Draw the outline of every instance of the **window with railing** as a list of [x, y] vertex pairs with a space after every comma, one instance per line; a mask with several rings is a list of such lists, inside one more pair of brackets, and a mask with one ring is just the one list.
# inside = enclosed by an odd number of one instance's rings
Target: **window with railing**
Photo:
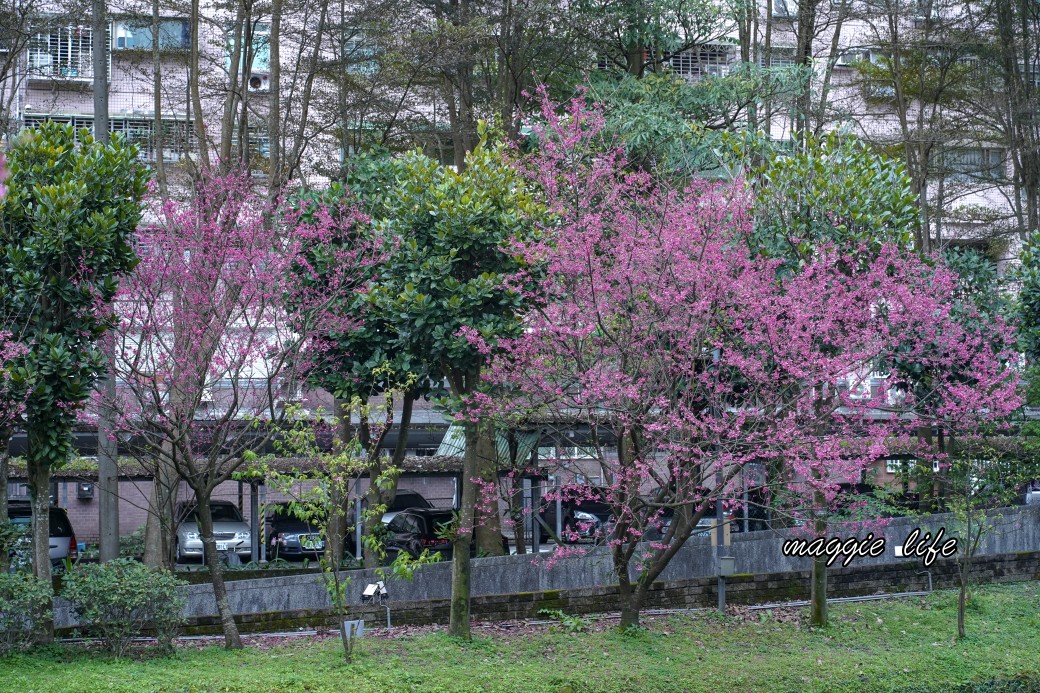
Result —
[[[150, 118], [133, 118], [109, 117], [109, 131], [123, 134], [129, 143], [137, 145], [139, 149], [139, 157], [142, 161], [155, 162], [157, 155], [157, 143], [154, 134], [154, 121]], [[184, 120], [164, 119], [162, 123], [163, 131], [162, 151], [164, 161], [170, 163], [179, 161], [189, 152], [195, 151], [196, 147], [195, 133], [190, 121]], [[72, 125], [78, 131], [83, 128], [93, 132], [95, 119], [91, 116], [40, 114], [26, 114], [23, 118], [24, 127], [38, 127], [46, 121], [50, 121]]]
[[722, 76], [728, 72], [731, 54], [731, 46], [722, 44], [705, 45], [688, 49], [672, 55], [668, 61], [668, 65], [672, 71], [689, 79], [695, 79], [707, 76]]
[[1004, 167], [1005, 153], [1003, 149], [986, 147], [954, 147], [944, 150], [942, 159], [943, 165], [949, 179], [966, 181], [977, 180], [998, 180], [1004, 176], [1005, 172]]
[[45, 78], [61, 80], [92, 80], [94, 75], [93, 65], [92, 28], [84, 25], [69, 25], [51, 28], [34, 34], [28, 44], [28, 74], [30, 78]]

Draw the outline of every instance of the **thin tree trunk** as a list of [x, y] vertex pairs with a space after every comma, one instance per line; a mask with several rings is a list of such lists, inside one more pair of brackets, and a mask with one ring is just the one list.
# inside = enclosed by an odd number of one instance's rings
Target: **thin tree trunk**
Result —
[[217, 550], [214, 536], [212, 515], [210, 503], [210, 493], [205, 489], [195, 489], [198, 503], [197, 513], [207, 564], [210, 570], [214, 596], [225, 637], [225, 649], [242, 649], [243, 646], [228, 598], [223, 574], [223, 570]]
[[[811, 581], [811, 625], [824, 628], [828, 623], [827, 590], [827, 572], [826, 557], [817, 557], [813, 559]], [[816, 518], [814, 522], [814, 529], [816, 536], [826, 536], [827, 524], [823, 516], [826, 500], [822, 492], [818, 490], [814, 492], [814, 506], [816, 510]]]
[[460, 525], [454, 548], [450, 610], [449, 635], [470, 640], [470, 616], [471, 568], [470, 551], [474, 521], [474, 508], [476, 501], [476, 486], [473, 480], [477, 475], [479, 466], [478, 451], [478, 440], [480, 436], [476, 423], [466, 423], [466, 448], [464, 457], [461, 484], [462, 488], [460, 514]]
[[200, 85], [200, 60], [199, 31], [201, 23], [200, 18], [200, 0], [191, 0], [190, 14], [191, 42], [189, 50], [189, 90], [191, 106], [194, 112], [194, 127], [199, 149], [199, 153], [203, 169], [208, 170], [210, 166], [208, 143], [204, 121], [204, 112], [202, 108]]
[[160, 39], [160, 17], [159, 0], [152, 0], [152, 42], [153, 94], [153, 140], [155, 155], [156, 179], [160, 197], [164, 201], [168, 199], [167, 175], [164, 159], [165, 144], [161, 114], [162, 110]]
[[281, 150], [282, 140], [280, 128], [281, 116], [280, 69], [280, 28], [282, 12], [282, 0], [273, 0], [269, 41], [269, 99], [268, 130], [270, 181], [269, 198], [272, 203], [276, 201], [280, 192], [282, 183], [282, 163]]

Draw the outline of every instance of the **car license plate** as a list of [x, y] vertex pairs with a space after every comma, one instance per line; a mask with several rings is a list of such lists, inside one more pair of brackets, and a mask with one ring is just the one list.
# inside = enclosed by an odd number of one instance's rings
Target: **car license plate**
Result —
[[319, 550], [323, 548], [323, 543], [319, 535], [301, 535], [300, 538], [301, 546], [306, 549], [311, 550]]
[[217, 542], [217, 551], [227, 551], [229, 547], [227, 542]]

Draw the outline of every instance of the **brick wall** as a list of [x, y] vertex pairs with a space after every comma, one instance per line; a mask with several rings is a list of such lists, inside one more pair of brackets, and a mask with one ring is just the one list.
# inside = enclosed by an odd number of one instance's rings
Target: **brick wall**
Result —
[[[471, 613], [474, 620], [498, 621], [538, 618], [540, 609], [558, 609], [573, 615], [618, 611], [618, 591], [616, 585], [582, 589], [481, 596], [471, 599]], [[929, 580], [918, 560], [894, 565], [838, 568], [828, 570], [828, 596], [835, 597], [927, 590]], [[734, 576], [726, 580], [727, 601], [736, 604], [765, 603], [808, 599], [810, 571]], [[644, 608], [687, 608], [710, 607], [717, 605], [717, 577], [654, 583]], [[977, 558], [971, 577], [976, 583], [1040, 580], [1040, 551]], [[311, 609], [298, 611], [249, 614], [236, 617], [244, 632], [255, 632], [335, 625], [336, 619], [326, 610]], [[393, 625], [447, 624], [449, 617], [449, 599], [439, 599], [419, 602], [390, 602]], [[958, 584], [956, 561], [936, 561], [930, 568], [934, 589], [955, 588]], [[351, 607], [350, 618], [364, 618], [371, 627], [385, 624], [385, 609], [379, 606], [359, 605]], [[222, 633], [217, 616], [193, 618], [187, 631], [194, 634]]]

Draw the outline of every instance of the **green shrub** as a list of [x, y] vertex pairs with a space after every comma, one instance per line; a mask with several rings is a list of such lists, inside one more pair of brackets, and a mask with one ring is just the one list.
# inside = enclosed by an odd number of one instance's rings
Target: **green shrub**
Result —
[[144, 628], [149, 627], [154, 631], [161, 651], [169, 653], [182, 620], [180, 614], [185, 600], [178, 595], [177, 586], [185, 584], [166, 571], [155, 571], [132, 559], [121, 558], [106, 563], [76, 566], [65, 578], [62, 596], [69, 600], [82, 624], [92, 629], [101, 639], [105, 647], [117, 657], [125, 654], [132, 639], [139, 636]]
[[144, 527], [142, 526], [129, 535], [121, 536], [119, 542], [119, 552], [121, 557], [140, 559], [144, 554], [145, 548]]
[[38, 628], [51, 617], [51, 606], [52, 592], [49, 582], [38, 579], [26, 572], [0, 574], [0, 654], [5, 654], [11, 651], [24, 649], [33, 643]]

